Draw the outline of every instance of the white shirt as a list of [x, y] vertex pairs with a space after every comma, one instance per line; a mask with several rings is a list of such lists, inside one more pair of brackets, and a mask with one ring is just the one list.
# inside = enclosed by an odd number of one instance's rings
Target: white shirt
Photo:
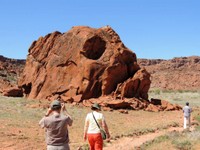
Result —
[[183, 107], [184, 117], [190, 117], [192, 110], [189, 106], [185, 106]]
[[[86, 117], [86, 121], [85, 119], [86, 123], [88, 120], [89, 124], [89, 125], [87, 133], [91, 134], [100, 133], [100, 130], [97, 125], [93, 117], [92, 113], [88, 113]], [[102, 126], [102, 122], [104, 121], [104, 117], [103, 114], [95, 111], [93, 111], [94, 116], [100, 127]]]

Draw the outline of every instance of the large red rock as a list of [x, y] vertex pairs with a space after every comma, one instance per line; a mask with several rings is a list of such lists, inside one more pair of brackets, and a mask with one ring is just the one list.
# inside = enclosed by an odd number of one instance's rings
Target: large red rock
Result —
[[97, 29], [84, 26], [77, 26], [79, 27], [74, 27], [66, 33], [55, 32], [47, 35], [45, 37], [41, 37], [30, 46], [23, 74], [18, 82], [19, 87], [22, 87], [27, 97], [33, 99], [47, 99], [61, 96], [66, 97], [75, 97], [76, 101], [79, 101], [76, 96], [79, 94], [81, 101], [85, 99], [96, 98], [103, 96], [115, 94], [120, 95], [121, 98], [128, 97], [128, 98], [135, 97], [143, 99], [148, 99], [148, 92], [150, 85], [150, 74], [145, 69], [141, 69], [137, 63], [136, 54], [130, 50], [124, 45], [115, 31], [111, 27], [107, 26]]
[[23, 97], [23, 93], [22, 89], [21, 89], [17, 87], [10, 87], [12, 88], [4, 89], [3, 94], [3, 96], [14, 97]]

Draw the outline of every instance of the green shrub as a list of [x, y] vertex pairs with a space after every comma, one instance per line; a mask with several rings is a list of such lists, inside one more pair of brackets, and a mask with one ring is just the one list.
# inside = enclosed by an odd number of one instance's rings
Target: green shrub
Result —
[[167, 135], [163, 135], [161, 136], [160, 136], [154, 140], [157, 144], [158, 143], [165, 141], [169, 139], [169, 136]]
[[154, 91], [156, 95], [160, 95], [161, 91], [158, 89], [157, 89]]
[[192, 145], [190, 141], [188, 140], [182, 140], [184, 141], [180, 140], [176, 140], [172, 142], [175, 146], [177, 149], [182, 150], [191, 150], [192, 149]]
[[160, 136], [150, 141], [148, 141], [141, 145], [140, 148], [142, 150], [148, 149], [153, 145], [157, 145], [158, 144], [166, 141], [169, 140], [169, 136], [167, 135], [163, 135], [161, 136]]

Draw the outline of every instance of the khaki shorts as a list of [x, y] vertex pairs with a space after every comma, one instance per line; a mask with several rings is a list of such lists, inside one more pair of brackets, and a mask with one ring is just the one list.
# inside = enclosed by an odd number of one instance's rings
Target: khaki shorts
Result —
[[70, 150], [69, 145], [67, 144], [66, 144], [59, 146], [47, 145], [47, 150]]

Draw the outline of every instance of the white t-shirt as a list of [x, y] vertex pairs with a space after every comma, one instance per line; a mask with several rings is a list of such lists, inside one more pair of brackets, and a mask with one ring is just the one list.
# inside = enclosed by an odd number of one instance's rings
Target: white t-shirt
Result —
[[190, 117], [192, 110], [189, 106], [185, 106], [183, 107], [184, 117]]
[[[100, 130], [97, 125], [93, 117], [92, 113], [88, 113], [86, 117], [86, 121], [85, 119], [86, 122], [89, 121], [89, 125], [87, 133], [91, 134], [100, 133]], [[95, 111], [93, 111], [94, 116], [100, 127], [102, 127], [102, 122], [104, 121], [104, 117], [103, 114]]]

